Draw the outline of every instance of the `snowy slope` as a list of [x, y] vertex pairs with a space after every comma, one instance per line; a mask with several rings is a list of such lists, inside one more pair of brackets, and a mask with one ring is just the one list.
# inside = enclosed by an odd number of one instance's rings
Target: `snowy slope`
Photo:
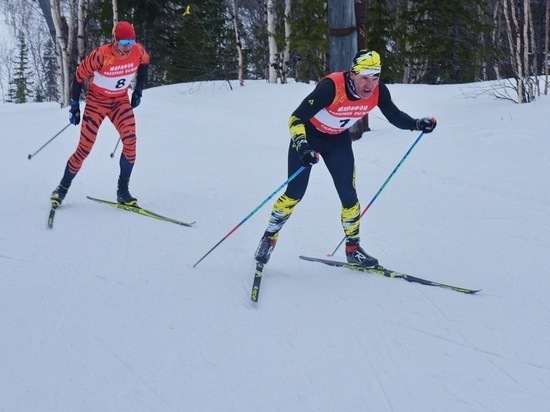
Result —
[[[77, 176], [51, 230], [46, 227], [49, 199], [78, 140], [78, 128], [71, 126], [30, 161], [26, 157], [68, 123], [68, 112], [54, 104], [0, 104], [0, 165], [2, 184], [0, 230], [0, 411], [522, 411], [547, 410], [550, 403], [550, 281], [546, 263], [549, 244], [550, 100], [546, 95], [529, 105], [514, 105], [485, 95], [474, 99], [465, 96], [477, 85], [389, 85], [395, 102], [412, 116], [436, 116], [439, 124], [434, 133], [425, 135], [363, 218], [362, 246], [389, 268], [446, 283], [484, 290], [473, 296], [302, 261], [299, 254], [323, 257], [342, 239], [337, 196], [324, 164], [315, 165], [307, 194], [284, 229], [264, 275], [259, 303], [254, 305], [249, 298], [254, 269], [253, 253], [265, 228], [274, 197], [195, 268], [191, 266], [286, 180], [287, 118], [313, 86], [302, 84], [272, 85], [256, 81], [231, 91], [224, 82], [165, 86], [145, 91], [142, 105], [136, 109], [138, 124], [138, 158], [130, 188], [143, 207], [185, 221], [198, 221], [195, 228], [180, 227], [93, 203], [86, 196], [115, 199], [119, 148], [114, 159], [109, 156], [116, 144], [117, 133], [107, 120], [101, 128], [96, 146]], [[364, 208], [419, 134], [393, 128], [376, 109], [370, 120], [371, 131], [354, 144], [357, 166], [357, 189]]]

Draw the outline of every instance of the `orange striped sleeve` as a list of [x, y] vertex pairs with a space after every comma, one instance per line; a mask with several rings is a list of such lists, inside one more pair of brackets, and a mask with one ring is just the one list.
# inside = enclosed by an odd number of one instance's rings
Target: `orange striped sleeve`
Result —
[[96, 48], [82, 61], [78, 68], [76, 72], [76, 80], [80, 83], [82, 83], [96, 71], [99, 71], [103, 66], [104, 59], [104, 55], [101, 48]]

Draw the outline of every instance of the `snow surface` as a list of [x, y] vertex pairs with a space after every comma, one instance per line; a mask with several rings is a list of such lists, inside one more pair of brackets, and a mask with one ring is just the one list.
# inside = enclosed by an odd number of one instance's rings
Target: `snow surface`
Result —
[[[68, 123], [68, 111], [55, 104], [0, 104], [2, 186], [0, 228], [0, 411], [549, 411], [550, 399], [550, 276], [547, 262], [550, 242], [550, 138], [550, 98], [544, 95], [531, 104], [517, 105], [488, 96], [468, 97], [480, 85], [389, 85], [395, 102], [414, 117], [436, 116], [439, 123], [435, 132], [424, 136], [365, 215], [362, 226], [362, 246], [388, 268], [445, 283], [483, 290], [477, 296], [300, 261], [299, 254], [324, 257], [342, 240], [339, 201], [323, 162], [314, 166], [308, 192], [281, 233], [278, 244], [265, 271], [258, 304], [249, 301], [254, 271], [253, 253], [264, 230], [275, 196], [193, 269], [192, 265], [286, 180], [287, 117], [314, 86], [306, 84], [273, 85], [252, 81], [231, 91], [226, 82], [179, 84], [146, 90], [138, 114], [138, 158], [130, 188], [143, 207], [180, 220], [198, 222], [192, 229], [95, 204], [85, 196], [115, 199], [119, 151], [111, 158], [118, 136], [108, 120], [102, 125], [95, 147], [72, 186], [51, 230], [46, 225], [50, 197], [78, 140], [79, 127], [70, 127], [30, 160], [26, 158]], [[359, 198], [365, 208], [419, 134], [391, 127], [376, 108], [370, 118], [371, 131], [354, 144]], [[341, 248], [334, 258], [345, 257]]]

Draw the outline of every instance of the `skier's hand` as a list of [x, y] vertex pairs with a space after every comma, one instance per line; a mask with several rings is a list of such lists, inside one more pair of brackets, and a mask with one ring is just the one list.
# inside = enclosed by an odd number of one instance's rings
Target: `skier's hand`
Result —
[[437, 123], [436, 119], [432, 117], [433, 118], [426, 118], [416, 119], [416, 130], [420, 130], [425, 133], [430, 133], [434, 130], [437, 125]]
[[134, 108], [135, 108], [140, 105], [141, 101], [142, 93], [142, 91], [137, 89], [133, 91], [131, 99], [131, 107]]
[[79, 101], [77, 100], [71, 100], [71, 107], [69, 111], [70, 115], [69, 119], [70, 123], [74, 125], [78, 125], [80, 122], [80, 112]]
[[319, 153], [318, 153], [313, 150], [306, 147], [306, 148], [301, 149], [299, 154], [302, 164], [307, 167], [310, 167], [315, 164], [319, 162]]

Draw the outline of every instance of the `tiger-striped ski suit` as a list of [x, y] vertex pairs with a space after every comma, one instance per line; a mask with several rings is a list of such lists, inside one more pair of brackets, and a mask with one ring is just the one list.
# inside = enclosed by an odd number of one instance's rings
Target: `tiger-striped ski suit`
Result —
[[142, 90], [145, 79], [149, 62], [149, 55], [143, 46], [139, 43], [135, 43], [131, 50], [126, 54], [119, 53], [114, 42], [100, 46], [93, 50], [81, 63], [77, 68], [73, 84], [72, 95], [73, 100], [78, 100], [85, 81], [89, 79], [85, 107], [82, 118], [81, 132], [79, 142], [75, 152], [69, 157], [61, 184], [68, 187], [92, 149], [96, 139], [99, 128], [105, 118], [108, 117], [118, 132], [123, 146], [120, 161], [120, 177], [126, 181], [130, 178], [131, 172], [136, 159], [136, 126], [134, 114], [128, 95], [128, 89], [135, 74], [138, 74], [136, 86], [136, 90]]

